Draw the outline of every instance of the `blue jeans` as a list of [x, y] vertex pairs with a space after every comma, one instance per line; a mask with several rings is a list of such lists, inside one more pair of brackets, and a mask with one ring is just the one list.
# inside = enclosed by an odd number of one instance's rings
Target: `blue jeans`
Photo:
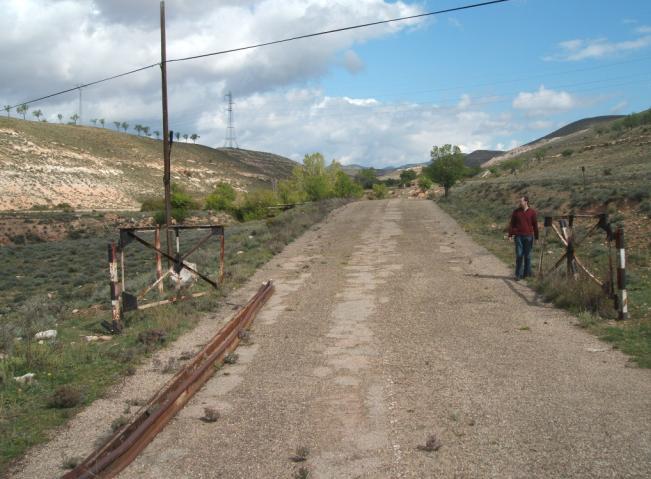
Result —
[[531, 251], [533, 246], [534, 236], [522, 236], [518, 235], [514, 237], [516, 256], [515, 277], [521, 279], [525, 277], [532, 276], [531, 265]]

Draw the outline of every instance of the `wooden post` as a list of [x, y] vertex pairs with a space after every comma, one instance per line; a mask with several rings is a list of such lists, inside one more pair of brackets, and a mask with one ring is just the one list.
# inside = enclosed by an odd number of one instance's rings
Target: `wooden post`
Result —
[[[157, 288], [160, 295], [164, 294], [164, 288], [163, 281], [161, 281], [162, 273], [162, 257], [160, 253], [156, 251], [156, 278], [158, 282]], [[157, 225], [155, 231], [154, 244], [156, 249], [160, 250], [161, 246], [160, 237], [160, 227], [161, 226]]]
[[[170, 148], [168, 113], [167, 83], [166, 66], [166, 42], [165, 19], [165, 6], [164, 1], [160, 1], [160, 22], [161, 44], [161, 61], [160, 66], [161, 70], [162, 90], [163, 143], [164, 167], [164, 176], [163, 180], [164, 186], [165, 216], [167, 247], [167, 254], [171, 257], [172, 248], [171, 229], [171, 171]], [[168, 259], [168, 267], [170, 266]]]
[[111, 323], [112, 330], [117, 332], [122, 329], [121, 319], [122, 319], [120, 303], [120, 287], [118, 275], [117, 252], [115, 242], [111, 242], [108, 246], [109, 275], [110, 277], [110, 292], [112, 311], [112, 325]]
[[224, 278], [224, 272], [225, 250], [225, 233], [221, 233], [223, 234], [220, 237], [220, 253], [219, 276], [219, 285], [223, 284]]
[[623, 320], [628, 319], [628, 304], [626, 286], [625, 263], [625, 255], [624, 232], [623, 227], [618, 227], [615, 234], [615, 239], [616, 243], [618, 264], [617, 271], [617, 283], [618, 293], [617, 297], [618, 313], [618, 319]]

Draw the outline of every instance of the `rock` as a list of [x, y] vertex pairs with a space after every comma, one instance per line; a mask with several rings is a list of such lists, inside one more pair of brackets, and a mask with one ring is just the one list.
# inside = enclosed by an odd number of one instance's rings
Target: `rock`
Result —
[[79, 311], [79, 309], [73, 309], [72, 312], [73, 314], [77, 314]]
[[112, 340], [112, 336], [102, 336], [93, 335], [89, 336], [85, 336], [83, 337], [85, 341], [89, 342], [104, 341], [108, 341]]
[[14, 380], [19, 383], [24, 384], [30, 384], [34, 382], [35, 382], [35, 373], [26, 373], [26, 374], [22, 376], [14, 377]]
[[36, 340], [55, 339], [57, 336], [57, 331], [55, 330], [48, 330], [36, 333], [35, 338]]
[[244, 253], [241, 249], [239, 252], [238, 250], [236, 254], [239, 255], [240, 255]]
[[442, 447], [442, 443], [436, 434], [431, 434], [428, 438], [425, 445], [417, 445], [417, 449], [429, 452], [436, 451]]
[[[186, 268], [183, 268], [178, 275], [174, 271], [170, 276], [171, 281], [176, 285], [183, 287], [189, 286], [195, 282], [196, 282], [196, 274]], [[197, 265], [195, 263], [185, 262], [186, 265], [195, 270], [197, 269]]]

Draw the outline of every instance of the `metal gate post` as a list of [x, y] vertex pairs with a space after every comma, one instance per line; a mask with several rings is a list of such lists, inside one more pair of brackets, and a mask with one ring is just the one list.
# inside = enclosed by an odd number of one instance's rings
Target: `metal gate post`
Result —
[[[156, 254], [156, 279], [158, 282], [158, 291], [161, 296], [164, 292], [164, 288], [163, 281], [161, 281], [162, 273], [162, 258], [161, 254], [157, 250]], [[160, 250], [161, 246], [160, 237], [160, 226], [157, 224], [154, 235], [154, 245], [156, 249]]]
[[628, 304], [626, 286], [625, 263], [624, 229], [621, 226], [616, 229], [615, 238], [617, 253], [618, 264], [617, 271], [617, 283], [618, 293], [617, 297], [618, 317], [619, 320], [623, 320], [628, 319]]
[[111, 242], [108, 246], [109, 274], [110, 278], [110, 291], [112, 310], [112, 330], [117, 332], [122, 329], [121, 318], [122, 320], [120, 300], [120, 288], [118, 275], [117, 250], [115, 242]]

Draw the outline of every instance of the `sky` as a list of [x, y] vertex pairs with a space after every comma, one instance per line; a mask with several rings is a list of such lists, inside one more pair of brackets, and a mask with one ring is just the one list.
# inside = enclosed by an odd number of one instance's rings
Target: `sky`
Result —
[[[572, 121], [591, 116], [630, 113], [651, 107], [651, 0], [511, 0], [504, 3], [295, 41], [246, 51], [168, 64], [170, 130], [199, 135], [198, 143], [220, 148], [225, 143], [227, 121], [225, 93], [233, 92], [235, 130], [240, 148], [273, 152], [299, 161], [306, 153], [321, 152], [329, 160], [378, 167], [428, 161], [432, 145], [455, 144], [468, 153], [477, 149], [509, 149], [533, 140]], [[159, 1], [151, 0], [0, 0], [0, 105], [12, 105], [160, 61]], [[451, 8], [480, 1], [464, 0], [392, 1], [383, 0], [167, 0], [166, 5], [167, 56], [172, 59], [266, 42], [330, 29]], [[90, 126], [92, 118], [104, 118], [108, 128], [118, 121], [162, 131], [160, 69], [156, 67], [82, 90], [82, 123]], [[31, 104], [27, 119], [38, 108], [51, 123], [79, 112], [79, 93], [75, 91]]]

